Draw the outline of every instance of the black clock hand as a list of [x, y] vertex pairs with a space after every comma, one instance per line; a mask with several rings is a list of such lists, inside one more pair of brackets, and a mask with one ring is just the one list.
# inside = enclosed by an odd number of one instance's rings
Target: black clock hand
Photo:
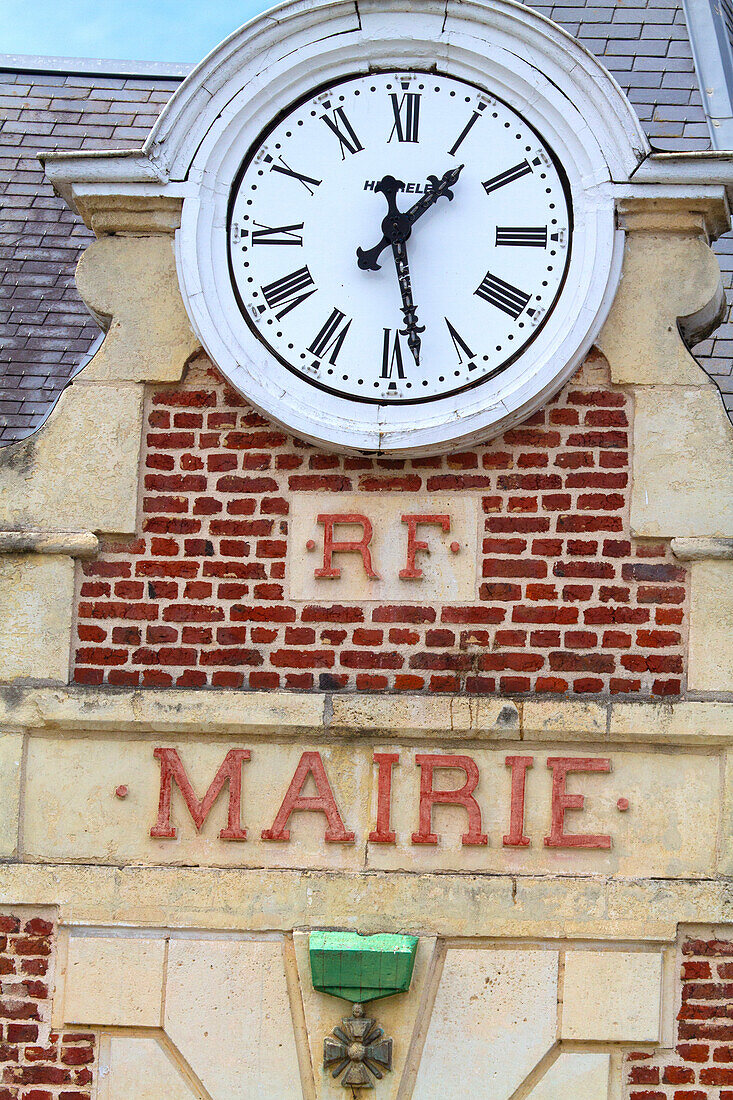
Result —
[[403, 304], [402, 310], [405, 321], [405, 330], [399, 330], [408, 337], [408, 344], [415, 360], [415, 364], [419, 366], [421, 341], [418, 333], [425, 331], [425, 327], [418, 324], [417, 311], [413, 301], [407, 250], [405, 240], [392, 243], [393, 252]]
[[428, 182], [431, 186], [424, 194], [406, 213], [412, 225], [440, 198], [445, 196], [451, 202], [454, 196], [451, 188], [457, 181], [464, 166], [463, 164], [446, 172], [440, 180], [434, 175], [428, 176]]
[[399, 183], [391, 176], [386, 176], [376, 185], [375, 191], [384, 191], [391, 209], [382, 224], [383, 236], [380, 242], [368, 251], [357, 247], [358, 266], [363, 270], [379, 270], [380, 266], [377, 261], [382, 252], [394, 239], [393, 219], [390, 218], [390, 211], [409, 222], [404, 240], [408, 240], [413, 224], [443, 196], [452, 201], [453, 193], [450, 189], [457, 181], [464, 164], [446, 172], [440, 180], [432, 174], [428, 179], [430, 187], [420, 199], [402, 215], [396, 208], [396, 191], [405, 188], [403, 183], [393, 192], [391, 199], [384, 185], [390, 190], [393, 183]]

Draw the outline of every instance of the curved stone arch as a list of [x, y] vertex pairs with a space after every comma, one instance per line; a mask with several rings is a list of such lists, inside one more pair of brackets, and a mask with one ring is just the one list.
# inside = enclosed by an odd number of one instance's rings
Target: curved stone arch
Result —
[[[349, 0], [318, 0], [314, 3], [292, 0], [273, 11], [260, 15], [229, 36], [193, 70], [165, 107], [145, 143], [144, 153], [163, 178], [176, 181], [190, 178], [202, 144], [217, 119], [229, 111], [236, 96], [257, 94], [259, 82], [270, 83], [273, 67], [314, 42], [334, 38], [350, 58], [350, 68], [358, 70], [362, 53], [365, 72], [369, 62], [368, 44], [401, 33], [422, 45], [426, 63], [454, 60], [457, 53], [475, 48], [482, 52], [505, 51], [523, 59], [529, 56], [541, 59], [542, 73], [584, 118], [614, 181], [627, 180], [650, 149], [637, 115], [616, 81], [595, 57], [559, 26], [531, 9], [509, 0], [437, 3], [433, 0], [418, 0], [400, 13], [389, 0], [368, 0], [357, 5]], [[252, 80], [242, 86], [242, 70], [258, 58], [263, 59]]]

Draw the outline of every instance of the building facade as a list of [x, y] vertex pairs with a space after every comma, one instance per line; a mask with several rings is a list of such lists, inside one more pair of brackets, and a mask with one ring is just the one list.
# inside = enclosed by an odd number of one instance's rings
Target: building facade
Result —
[[[12, 71], [2, 137], [19, 155], [9, 159], [7, 445], [0, 452], [1, 1098], [80, 1100], [361, 1096], [511, 1100], [729, 1100], [733, 1095], [731, 853], [733, 706], [733, 429], [726, 413], [726, 262], [733, 166], [725, 13], [707, 5], [533, 9], [510, 3], [289, 3], [241, 28], [188, 76]], [[45, 144], [43, 185], [27, 151]]]

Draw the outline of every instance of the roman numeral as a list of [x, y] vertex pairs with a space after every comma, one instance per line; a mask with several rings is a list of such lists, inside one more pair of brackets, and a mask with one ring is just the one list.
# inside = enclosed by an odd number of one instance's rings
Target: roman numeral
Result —
[[397, 390], [396, 382], [392, 380], [395, 369], [398, 379], [405, 379], [405, 375], [399, 331], [395, 332], [393, 345], [391, 338], [391, 331], [388, 327], [384, 331], [381, 379], [390, 379], [388, 390]]
[[310, 273], [307, 267], [303, 267], [262, 288], [262, 292], [269, 307], [276, 311], [276, 316], [279, 320], [314, 293], [316, 288]]
[[526, 246], [547, 248], [547, 226], [538, 227], [496, 227], [496, 246]]
[[317, 335], [308, 349], [311, 353], [319, 359], [323, 359], [330, 350], [331, 354], [328, 360], [334, 366], [351, 324], [351, 319], [346, 320], [345, 314], [335, 307], [326, 322]]
[[390, 94], [395, 121], [388, 142], [391, 142], [396, 133], [399, 142], [408, 142], [417, 143], [419, 139], [419, 118], [421, 94], [408, 92], [403, 95], [400, 100], [395, 92]]
[[487, 194], [518, 179], [532, 171], [530, 164], [525, 160], [502, 173], [482, 183]]
[[339, 141], [342, 160], [344, 160], [346, 155], [345, 151], [354, 154], [364, 149], [344, 111], [343, 107], [338, 107], [333, 112], [333, 118], [324, 113], [321, 118], [337, 137]]
[[464, 361], [464, 355], [469, 364], [469, 369], [475, 369], [475, 363], [470, 362], [474, 357], [474, 353], [465, 341], [446, 317], [445, 322], [448, 328], [451, 339], [454, 345], [459, 362], [462, 365]]
[[480, 285], [474, 293], [478, 296], [514, 318], [518, 318], [529, 302], [531, 296], [495, 276], [488, 271]]
[[475, 111], [458, 137], [451, 149], [448, 151], [449, 155], [455, 155], [457, 151], [469, 133], [472, 128], [481, 116], [480, 111]]
[[278, 159], [283, 163], [279, 164], [274, 162], [272, 157], [268, 156], [264, 158], [265, 162], [271, 164], [271, 171], [275, 171], [295, 179], [304, 185], [311, 195], [315, 194], [313, 188], [321, 185], [322, 181], [312, 178], [293, 169], [285, 162], [281, 155]]
[[303, 241], [302, 236], [296, 233], [297, 229], [302, 231], [304, 223], [275, 227], [270, 227], [254, 222], [258, 228], [251, 231], [252, 245], [266, 244], [271, 245], [289, 245], [302, 246]]

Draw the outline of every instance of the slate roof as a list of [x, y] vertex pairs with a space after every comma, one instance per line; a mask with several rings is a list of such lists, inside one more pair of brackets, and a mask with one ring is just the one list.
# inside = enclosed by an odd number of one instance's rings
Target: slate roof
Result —
[[[73, 277], [76, 261], [93, 236], [45, 181], [36, 153], [55, 149], [138, 148], [188, 67], [0, 57], [0, 445], [25, 437], [43, 421], [71, 376], [88, 360], [100, 331], [76, 292]], [[561, 25], [604, 62], [630, 98], [655, 148], [666, 150], [710, 149], [711, 140], [681, 0], [592, 0], [584, 5], [577, 0], [533, 5], [536, 9]], [[724, 393], [729, 412], [733, 412], [733, 318], [729, 319], [695, 352]], [[730, 233], [715, 246], [724, 272], [729, 301], [733, 301], [733, 237]]]

